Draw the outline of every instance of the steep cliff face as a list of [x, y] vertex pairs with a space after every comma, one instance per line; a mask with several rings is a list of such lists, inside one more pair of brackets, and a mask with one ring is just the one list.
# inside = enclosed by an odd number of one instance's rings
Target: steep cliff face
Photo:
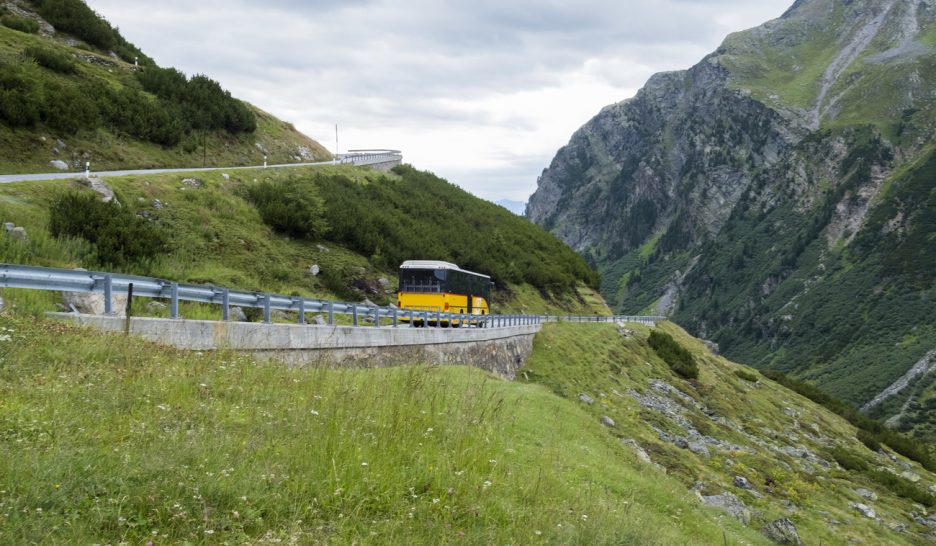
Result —
[[[715, 339], [731, 357], [757, 365], [778, 367], [815, 381], [835, 394], [856, 403], [867, 403], [936, 348], [936, 321], [926, 309], [934, 296], [936, 173], [933, 136], [936, 81], [936, 3], [931, 0], [801, 0], [776, 21], [728, 37], [720, 48], [687, 71], [655, 75], [633, 99], [607, 107], [578, 131], [545, 170], [527, 208], [527, 217], [553, 231], [600, 268], [605, 298], [620, 310], [667, 312], [698, 335]], [[883, 416], [925, 405], [933, 397], [924, 374], [874, 410]], [[921, 417], [899, 426], [927, 434]]]

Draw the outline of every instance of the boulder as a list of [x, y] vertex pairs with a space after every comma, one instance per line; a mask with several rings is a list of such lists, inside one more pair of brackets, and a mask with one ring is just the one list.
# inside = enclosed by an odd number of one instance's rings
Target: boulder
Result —
[[317, 276], [321, 271], [320, 265], [314, 264], [309, 267], [308, 273], [313, 276]]
[[741, 476], [735, 476], [733, 484], [737, 487], [746, 490], [751, 490], [753, 488], [749, 481], [745, 477]]
[[590, 405], [594, 404], [594, 400], [586, 394], [583, 393], [579, 395], [579, 400], [584, 403]]
[[377, 282], [379, 286], [385, 289], [390, 286], [390, 281], [387, 279], [383, 277], [377, 279]]
[[[105, 306], [104, 295], [100, 293], [72, 292], [62, 292], [63, 302], [67, 308], [76, 311], [81, 314], [100, 315], [104, 315], [105, 311]], [[113, 295], [113, 316], [125, 316], [127, 297], [120, 295]]]
[[601, 424], [607, 427], [613, 427], [615, 426], [615, 422], [610, 417], [606, 416], [602, 416], [601, 421], [600, 419]]
[[639, 460], [647, 464], [654, 464], [648, 453], [635, 440], [631, 439], [622, 438], [620, 440], [622, 444], [629, 446], [633, 449]]
[[693, 441], [688, 443], [688, 449], [692, 452], [705, 458], [709, 458], [711, 456], [709, 451], [707, 447], [704, 442]]
[[106, 203], [107, 202], [116, 201], [114, 192], [102, 179], [95, 177], [80, 179], [76, 181], [77, 184], [89, 188], [93, 191], [101, 195], [102, 201]]
[[182, 184], [189, 187], [196, 188], [200, 188], [204, 187], [204, 183], [200, 180], [195, 178], [187, 178], [182, 180]]
[[10, 232], [16, 227], [14, 223], [10, 222], [5, 222], [3, 225], [3, 229], [8, 233]]
[[849, 506], [867, 518], [872, 519], [876, 519], [876, 513], [874, 509], [864, 504], [860, 503], [848, 502]]
[[859, 488], [855, 490], [856, 494], [865, 499], [872, 501], [877, 501], [878, 497], [876, 493], [870, 490], [863, 488]]
[[795, 526], [788, 518], [782, 518], [772, 522], [765, 527], [763, 531], [766, 536], [777, 544], [801, 546], [803, 543], [798, 534]]
[[751, 514], [747, 506], [737, 497], [730, 493], [725, 493], [721, 495], [709, 496], [702, 496], [703, 503], [707, 506], [723, 510], [746, 525], [750, 522]]
[[248, 321], [247, 317], [242, 308], [235, 306], [229, 307], [229, 320], [237, 322], [246, 322]]
[[65, 161], [59, 160], [54, 160], [49, 162], [50, 166], [58, 170], [65, 171], [69, 170], [69, 165]]
[[9, 232], [12, 239], [20, 241], [24, 241], [28, 240], [28, 235], [24, 227], [15, 227]]

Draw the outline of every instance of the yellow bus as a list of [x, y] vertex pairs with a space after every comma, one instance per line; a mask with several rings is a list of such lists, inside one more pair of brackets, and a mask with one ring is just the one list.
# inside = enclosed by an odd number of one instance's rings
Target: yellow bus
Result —
[[[424, 260], [407, 260], [400, 266], [399, 277], [398, 308], [408, 310], [483, 316], [490, 314], [490, 301], [492, 289], [494, 285], [489, 276], [464, 270], [454, 264], [442, 261]], [[474, 322], [469, 320], [454, 320], [453, 325]]]

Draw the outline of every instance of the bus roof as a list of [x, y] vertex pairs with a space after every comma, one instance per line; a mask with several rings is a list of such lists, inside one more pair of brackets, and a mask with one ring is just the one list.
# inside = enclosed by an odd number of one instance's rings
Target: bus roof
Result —
[[455, 270], [480, 277], [490, 279], [489, 276], [461, 269], [455, 264], [443, 261], [431, 260], [407, 260], [402, 263], [399, 269], [440, 269]]

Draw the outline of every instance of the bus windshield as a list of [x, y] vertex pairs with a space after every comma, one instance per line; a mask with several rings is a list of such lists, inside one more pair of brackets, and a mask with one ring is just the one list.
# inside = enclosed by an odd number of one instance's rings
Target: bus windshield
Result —
[[444, 269], [408, 269], [400, 269], [399, 288], [401, 292], [432, 293], [438, 293], [446, 291], [447, 287], [447, 276], [448, 271]]

